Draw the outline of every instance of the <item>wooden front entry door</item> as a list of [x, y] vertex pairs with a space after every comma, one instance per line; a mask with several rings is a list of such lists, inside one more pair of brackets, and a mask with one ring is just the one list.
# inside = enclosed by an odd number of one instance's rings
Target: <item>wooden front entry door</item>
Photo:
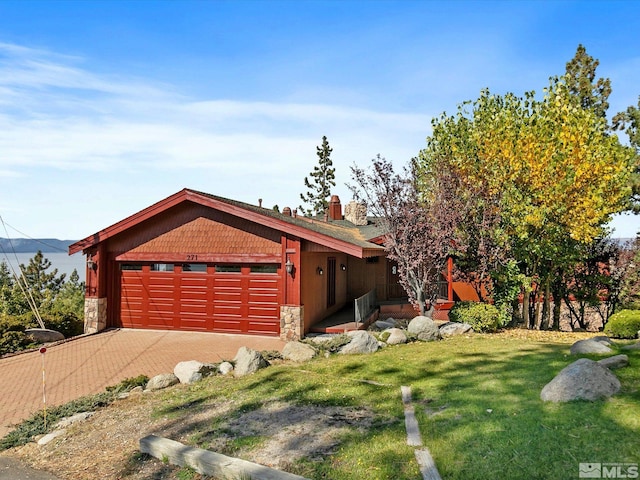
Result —
[[404, 288], [400, 285], [399, 280], [398, 264], [394, 261], [387, 261], [387, 299], [396, 299], [403, 298], [407, 296]]

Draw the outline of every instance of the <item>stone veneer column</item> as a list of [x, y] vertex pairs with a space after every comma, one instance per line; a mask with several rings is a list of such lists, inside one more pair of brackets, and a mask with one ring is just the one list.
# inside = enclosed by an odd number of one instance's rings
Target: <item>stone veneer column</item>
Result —
[[282, 305], [280, 308], [280, 317], [281, 321], [280, 328], [280, 338], [285, 341], [293, 341], [300, 340], [304, 335], [304, 307], [300, 306]]
[[84, 316], [84, 333], [96, 333], [106, 329], [107, 298], [85, 298]]

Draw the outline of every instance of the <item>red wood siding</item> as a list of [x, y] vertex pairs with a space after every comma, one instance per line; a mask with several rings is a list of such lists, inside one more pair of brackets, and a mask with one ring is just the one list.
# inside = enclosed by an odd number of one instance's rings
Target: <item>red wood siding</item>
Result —
[[198, 205], [186, 202], [159, 214], [151, 221], [145, 222], [110, 239], [109, 250], [117, 256], [124, 253], [131, 254], [181, 253], [190, 254], [255, 254], [280, 255], [280, 232], [258, 224]]

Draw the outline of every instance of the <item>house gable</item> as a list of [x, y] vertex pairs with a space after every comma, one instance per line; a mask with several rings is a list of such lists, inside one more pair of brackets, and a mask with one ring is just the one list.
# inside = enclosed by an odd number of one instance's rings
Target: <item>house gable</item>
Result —
[[[129, 238], [133, 232], [143, 231], [147, 241], [160, 234], [149, 236], [157, 228], [148, 221], [158, 222], [169, 211], [174, 212], [172, 222], [181, 220], [175, 215], [176, 210], [189, 204], [199, 205], [210, 211], [216, 211], [245, 220], [250, 223], [301, 238], [359, 258], [380, 255], [383, 249], [363, 238], [357, 228], [352, 229], [336, 224], [310, 221], [286, 216], [271, 210], [187, 189], [185, 189], [99, 232], [69, 246], [69, 254], [87, 250], [104, 241], [117, 237], [126, 231]], [[122, 251], [131, 250], [133, 246], [129, 245], [124, 248], [120, 247], [115, 249]]]

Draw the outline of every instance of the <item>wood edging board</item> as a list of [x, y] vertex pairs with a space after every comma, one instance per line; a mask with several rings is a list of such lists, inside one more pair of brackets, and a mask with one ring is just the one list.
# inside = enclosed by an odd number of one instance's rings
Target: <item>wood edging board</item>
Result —
[[[405, 425], [407, 433], [407, 445], [419, 447], [422, 446], [422, 440], [414, 408], [412, 404], [412, 399], [411, 388], [408, 386], [401, 386], [401, 393], [404, 409], [405, 421]], [[434, 461], [428, 449], [424, 447], [414, 451], [414, 452], [423, 480], [442, 480]]]
[[203, 475], [213, 476], [217, 478], [250, 478], [254, 480], [309, 480], [304, 477], [278, 470], [241, 459], [230, 457], [206, 450], [188, 446], [176, 441], [154, 435], [149, 435], [140, 439], [140, 451], [163, 461], [167, 461], [171, 464], [193, 468], [197, 472]]

